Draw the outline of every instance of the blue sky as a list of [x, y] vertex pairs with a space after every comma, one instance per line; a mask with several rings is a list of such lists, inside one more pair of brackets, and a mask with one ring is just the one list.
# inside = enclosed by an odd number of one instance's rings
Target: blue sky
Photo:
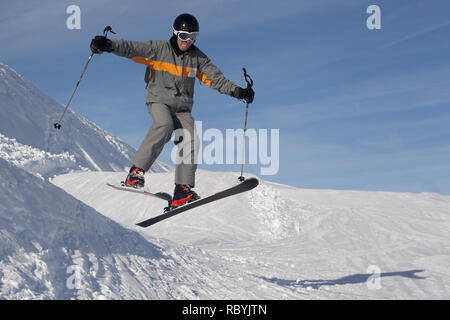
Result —
[[[255, 82], [256, 97], [249, 114], [249, 128], [280, 129], [280, 169], [277, 175], [262, 177], [268, 180], [304, 188], [311, 188], [450, 193], [450, 21], [448, 0], [383, 1], [377, 0], [334, 0], [278, 1], [258, 0], [132, 1], [92, 0], [78, 1], [46, 0], [37, 2], [20, 0], [3, 4], [0, 14], [0, 61], [9, 65], [57, 101], [65, 104], [88, 56], [90, 39], [110, 24], [117, 33], [114, 38], [134, 40], [166, 39], [170, 37], [172, 20], [180, 13], [187, 12], [194, 14], [200, 22], [201, 34], [197, 44], [233, 83], [244, 85], [241, 67], [245, 67]], [[109, 53], [94, 57], [72, 103], [71, 108], [137, 148], [151, 123], [145, 106], [144, 67]], [[203, 130], [215, 128], [222, 130], [242, 127], [245, 108], [243, 103], [197, 83], [193, 116], [203, 122]], [[68, 30], [66, 26], [66, 7], [74, 4], [81, 8], [81, 30]], [[381, 30], [370, 30], [366, 27], [367, 7], [375, 4], [381, 8]], [[206, 170], [239, 171], [239, 165], [202, 166]], [[160, 159], [170, 164], [171, 144], [167, 146]], [[245, 170], [259, 174], [259, 165], [248, 165]]]

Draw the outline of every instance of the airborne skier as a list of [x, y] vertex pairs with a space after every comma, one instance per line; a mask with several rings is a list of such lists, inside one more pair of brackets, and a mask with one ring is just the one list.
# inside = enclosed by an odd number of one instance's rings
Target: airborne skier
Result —
[[135, 62], [147, 65], [146, 79], [147, 85], [146, 103], [153, 122], [140, 146], [137, 151], [125, 182], [128, 187], [142, 188], [145, 182], [144, 175], [150, 168], [161, 152], [164, 146], [171, 138], [173, 132], [177, 129], [183, 129], [189, 133], [190, 141], [183, 141], [183, 137], [177, 137], [178, 148], [183, 148], [183, 158], [191, 160], [176, 165], [175, 176], [175, 188], [171, 206], [176, 207], [201, 198], [193, 190], [195, 183], [195, 173], [197, 168], [198, 138], [195, 133], [194, 119], [191, 114], [193, 104], [194, 86], [196, 77], [208, 86], [220, 92], [245, 101], [250, 104], [254, 98], [254, 92], [251, 87], [241, 88], [226, 78], [222, 73], [198, 47], [194, 45], [199, 35], [199, 24], [196, 18], [189, 14], [185, 13], [177, 16], [173, 23], [173, 36], [168, 40], [152, 40], [144, 42], [108, 39], [104, 36], [95, 36], [92, 41], [90, 47], [93, 53], [111, 52], [119, 56], [129, 58]]

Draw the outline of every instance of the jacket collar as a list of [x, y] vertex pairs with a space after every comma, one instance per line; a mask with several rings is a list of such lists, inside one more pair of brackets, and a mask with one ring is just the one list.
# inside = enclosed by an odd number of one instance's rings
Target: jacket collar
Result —
[[177, 42], [177, 36], [173, 35], [169, 40], [171, 46], [173, 50], [177, 56], [183, 55], [185, 53], [194, 49], [195, 47], [193, 43], [192, 45], [187, 51], [183, 51], [179, 49]]

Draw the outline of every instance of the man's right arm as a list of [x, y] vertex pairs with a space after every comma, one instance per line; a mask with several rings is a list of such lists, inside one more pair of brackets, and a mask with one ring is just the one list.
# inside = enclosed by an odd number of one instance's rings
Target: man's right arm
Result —
[[90, 47], [93, 53], [101, 54], [105, 51], [107, 52], [111, 52], [119, 56], [130, 58], [141, 57], [147, 58], [154, 55], [154, 45], [153, 41], [141, 42], [137, 41], [119, 40], [115, 40], [109, 39], [104, 36], [95, 36], [92, 41]]
[[116, 54], [116, 55], [128, 58], [132, 58], [139, 57], [148, 58], [154, 56], [154, 48], [153, 41], [140, 42], [140, 41], [116, 40], [111, 40], [112, 44], [112, 53]]

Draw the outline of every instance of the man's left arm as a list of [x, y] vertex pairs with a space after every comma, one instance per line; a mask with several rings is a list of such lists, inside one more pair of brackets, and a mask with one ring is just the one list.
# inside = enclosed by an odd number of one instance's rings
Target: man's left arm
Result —
[[201, 63], [197, 72], [197, 76], [202, 82], [206, 84], [213, 89], [218, 91], [223, 94], [234, 96], [234, 92], [237, 85], [232, 82], [226, 78], [218, 67], [213, 64], [209, 58], [204, 58], [202, 63]]
[[217, 90], [221, 93], [229, 95], [238, 99], [244, 99], [247, 103], [251, 103], [254, 98], [254, 92], [252, 88], [242, 88], [238, 86], [226, 78], [223, 74], [218, 67], [213, 64], [210, 59], [205, 56], [203, 63], [199, 66], [199, 70], [197, 72], [197, 76], [201, 81], [205, 83], [210, 87]]

